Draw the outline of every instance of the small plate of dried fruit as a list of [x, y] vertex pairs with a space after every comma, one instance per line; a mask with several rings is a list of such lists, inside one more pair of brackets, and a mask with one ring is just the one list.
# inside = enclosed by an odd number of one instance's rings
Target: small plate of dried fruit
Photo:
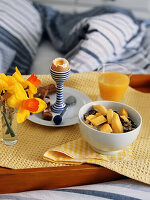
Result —
[[76, 89], [68, 87], [64, 87], [63, 95], [64, 101], [64, 103], [68, 96], [74, 96], [76, 99], [76, 104], [69, 107], [63, 116], [63, 118], [61, 124], [57, 125], [53, 122], [53, 118], [60, 113], [55, 113], [51, 111], [51, 106], [55, 103], [56, 99], [56, 88], [54, 84], [51, 84], [46, 86], [38, 88], [38, 92], [37, 93], [35, 96], [44, 100], [47, 104], [47, 108], [43, 112], [36, 114], [34, 113], [29, 116], [28, 119], [29, 120], [35, 123], [46, 126], [51, 126], [58, 127], [69, 126], [75, 124], [76, 124], [79, 122], [78, 117], [78, 113], [80, 109], [83, 105], [88, 103], [92, 101], [90, 99], [87, 95]]

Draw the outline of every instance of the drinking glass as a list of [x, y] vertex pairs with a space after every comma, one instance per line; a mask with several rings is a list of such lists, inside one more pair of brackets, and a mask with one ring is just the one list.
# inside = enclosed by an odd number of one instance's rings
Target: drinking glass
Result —
[[110, 64], [105, 64], [100, 66], [98, 71], [99, 71], [100, 74], [98, 76], [98, 82], [100, 94], [100, 99], [104, 100], [113, 101], [118, 101], [118, 102], [122, 101], [126, 91], [128, 87], [130, 82], [131, 72], [129, 68], [129, 66], [127, 66], [124, 64], [112, 63], [108, 63]]

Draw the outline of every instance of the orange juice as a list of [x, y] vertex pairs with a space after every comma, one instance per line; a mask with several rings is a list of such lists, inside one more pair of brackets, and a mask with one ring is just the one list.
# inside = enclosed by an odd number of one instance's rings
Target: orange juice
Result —
[[122, 100], [126, 90], [128, 88], [129, 84], [129, 77], [127, 75], [116, 72], [105, 72], [100, 75], [98, 81], [100, 90], [100, 94], [101, 98], [105, 100], [116, 101], [120, 101]]

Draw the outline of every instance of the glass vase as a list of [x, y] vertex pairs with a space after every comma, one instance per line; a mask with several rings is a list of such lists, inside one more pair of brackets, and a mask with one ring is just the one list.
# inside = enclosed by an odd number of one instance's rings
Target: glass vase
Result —
[[2, 133], [2, 142], [6, 145], [12, 145], [16, 144], [18, 140], [17, 137], [17, 128], [16, 113], [15, 109], [8, 107], [8, 105], [4, 104], [2, 105], [1, 106], [1, 117], [2, 131], [1, 129]]

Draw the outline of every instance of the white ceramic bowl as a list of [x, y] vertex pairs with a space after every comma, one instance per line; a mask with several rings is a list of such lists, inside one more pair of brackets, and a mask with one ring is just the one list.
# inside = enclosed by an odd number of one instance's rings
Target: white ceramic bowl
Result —
[[[142, 121], [142, 119], [139, 113], [133, 108], [125, 104], [119, 102], [107, 101], [94, 101], [96, 102], [91, 102], [81, 107], [79, 111], [79, 123], [80, 131], [83, 137], [88, 143], [91, 147], [94, 150], [99, 153], [106, 154], [114, 154], [120, 151], [124, 148], [131, 144], [137, 137], [139, 133], [141, 127]], [[114, 110], [115, 111], [120, 111], [123, 106], [127, 111], [130, 117], [134, 122], [137, 126], [137, 128], [131, 131], [124, 133], [105, 133], [89, 127], [90, 126], [86, 125], [83, 118], [84, 114], [92, 108], [92, 105], [97, 105], [100, 104], [106, 107], [106, 108], [110, 108]]]

